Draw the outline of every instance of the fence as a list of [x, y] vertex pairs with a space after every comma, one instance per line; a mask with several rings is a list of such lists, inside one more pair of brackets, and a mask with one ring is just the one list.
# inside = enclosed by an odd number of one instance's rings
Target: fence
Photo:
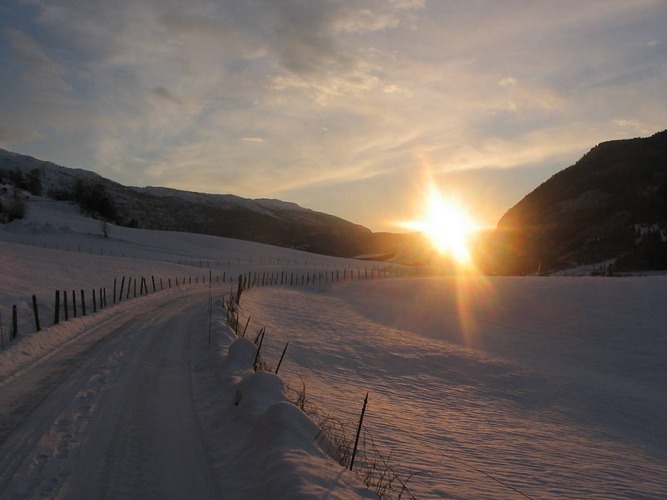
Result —
[[[359, 401], [361, 414], [356, 422], [346, 417], [339, 418], [328, 413], [306, 393], [306, 384], [301, 373], [295, 372], [301, 383], [301, 388], [294, 388], [285, 383], [289, 399], [321, 427], [323, 432], [338, 449], [341, 465], [354, 471], [358, 478], [381, 498], [415, 498], [408, 484], [413, 476], [420, 473], [406, 471], [390, 452], [380, 450], [378, 443], [364, 423], [364, 418], [369, 398], [368, 391], [362, 407]], [[446, 460], [475, 473], [489, 481], [495, 482], [512, 496], [518, 496], [531, 500], [530, 496], [516, 487], [463, 458], [431, 444], [426, 437], [397, 425], [386, 416], [381, 414], [374, 414], [375, 418], [380, 420], [394, 432], [399, 433]], [[227, 302], [223, 302], [227, 315], [227, 323], [234, 331], [236, 336], [245, 337], [252, 317], [246, 318], [244, 327], [240, 322], [239, 300], [244, 287], [240, 280], [236, 296], [232, 294]], [[266, 327], [262, 327], [253, 340], [257, 350], [254, 362], [254, 370], [272, 371], [277, 374], [282, 364], [289, 345], [289, 340], [284, 345], [275, 368], [262, 357], [262, 349], [267, 332]], [[342, 390], [319, 372], [300, 364], [298, 370], [308, 372], [339, 394], [342, 400], [350, 402], [350, 407], [357, 405], [350, 401], [351, 394]], [[350, 431], [355, 427], [356, 433]]]
[[[294, 388], [285, 383], [287, 397], [319, 426], [326, 438], [336, 448], [339, 464], [353, 472], [371, 490], [381, 498], [402, 498], [411, 499], [415, 498], [408, 487], [410, 476], [397, 471], [398, 464], [388, 455], [379, 451], [372, 436], [364, 424], [364, 418], [369, 396], [367, 392], [362, 406], [360, 406], [361, 414], [355, 422], [340, 419], [328, 413], [307, 395], [304, 379], [299, 375], [302, 388]], [[245, 337], [252, 318], [248, 317], [243, 327], [239, 321], [239, 304], [241, 295], [244, 289], [244, 278], [239, 277], [237, 292], [232, 292], [223, 304], [227, 317], [227, 323], [234, 332], [236, 337]], [[289, 340], [284, 346], [275, 368], [262, 356], [262, 347], [266, 334], [266, 326], [259, 330], [253, 341], [256, 347], [256, 352], [253, 365], [255, 371], [268, 371], [277, 374], [284, 359], [289, 345]], [[350, 394], [343, 393], [344, 400], [349, 400]], [[357, 432], [349, 431], [353, 426]]]
[[[322, 285], [348, 281], [405, 277], [418, 275], [418, 270], [399, 267], [359, 267], [327, 268], [313, 264], [315, 271], [308, 271], [308, 262], [299, 270], [263, 271], [251, 271], [232, 273], [223, 272], [214, 276], [210, 268], [207, 275], [158, 278], [151, 274], [150, 279], [142, 277], [123, 276], [119, 279], [114, 277], [113, 287], [94, 287], [83, 289], [56, 289], [53, 296], [53, 325], [75, 318], [88, 315], [118, 303], [174, 287], [204, 284], [219, 284], [234, 283], [238, 285], [237, 297], [244, 290], [257, 287], [276, 286], [299, 286]], [[40, 302], [36, 295], [32, 295], [32, 306], [29, 313], [25, 306], [20, 312], [16, 304], [12, 305], [12, 315], [11, 326], [8, 330], [8, 340], [13, 341], [21, 333], [41, 332], [43, 323], [40, 319]], [[5, 344], [3, 318], [0, 312], [0, 338], [3, 350]], [[19, 313], [30, 314], [31, 318], [19, 322]], [[34, 328], [30, 332], [26, 326], [34, 321]], [[25, 330], [20, 333], [19, 325]], [[284, 260], [285, 265], [292, 261]], [[255, 260], [261, 263], [264, 259]], [[275, 259], [278, 264], [281, 259]]]
[[[112, 257], [118, 257], [136, 260], [144, 260], [157, 261], [209, 270], [239, 267], [270, 266], [339, 269], [346, 269], [351, 270], [360, 268], [364, 269], [368, 266], [361, 263], [373, 262], [360, 259], [357, 265], [350, 264], [351, 259], [333, 257], [329, 259], [339, 259], [338, 263], [333, 261], [326, 262], [318, 261], [315, 254], [310, 254], [314, 259], [308, 260], [307, 258], [263, 257], [229, 256], [222, 259], [194, 259], [181, 255], [169, 253], [164, 255], [158, 254], [154, 251], [142, 254], [129, 246], [127, 252], [109, 246], [105, 247], [99, 246], [62, 244], [58, 241], [54, 241], [30, 239], [5, 237], [5, 241], [39, 248]], [[385, 264], [381, 267], [377, 265], [373, 267], [377, 272], [392, 264]]]
[[[203, 284], [207, 282], [212, 283], [214, 279], [220, 284], [221, 276], [214, 276], [210, 275], [166, 278], [151, 276], [149, 281], [146, 277], [139, 278], [125, 275], [121, 279], [113, 278], [113, 289], [108, 291], [106, 287], [67, 290], [59, 289], [54, 292], [53, 310], [53, 321], [50, 325], [57, 325], [64, 321], [93, 314], [114, 304], [118, 304], [131, 299], [162, 291], [168, 288], [194, 284]], [[16, 339], [20, 333], [41, 332], [43, 323], [40, 317], [40, 302], [36, 295], [32, 295], [30, 312], [31, 318], [34, 322], [34, 329], [19, 332], [19, 324], [25, 328], [29, 324], [30, 320], [19, 321], [19, 308], [17, 304], [12, 305], [11, 327], [6, 331], [10, 342]], [[5, 345], [5, 330], [1, 313], [0, 315], [0, 338], [3, 350]], [[226, 280], [226, 274], [222, 274], [222, 281]]]

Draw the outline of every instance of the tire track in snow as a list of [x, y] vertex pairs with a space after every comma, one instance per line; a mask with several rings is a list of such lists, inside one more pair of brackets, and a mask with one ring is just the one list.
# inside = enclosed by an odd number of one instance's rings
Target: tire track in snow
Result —
[[[203, 291], [193, 291], [165, 299], [147, 300], [144, 306], [122, 317], [111, 318], [80, 336], [65, 349], [25, 370], [3, 389], [0, 400], [0, 493], [18, 498], [29, 497], [86, 496], [107, 497], [172, 496], [187, 490], [199, 497], [220, 496], [203, 449], [203, 439], [189, 390], [191, 371], [188, 346], [196, 318], [204, 318]], [[174, 478], [173, 471], [184, 471], [182, 477]]]
[[[77, 401], [77, 396], [84, 388], [84, 374], [92, 369], [91, 356], [97, 359], [114, 348], [121, 340], [119, 336], [133, 320], [126, 320], [110, 330], [108, 322], [89, 330], [89, 334], [81, 336], [65, 350], [60, 350], [56, 356], [45, 358], [24, 371], [4, 387], [0, 400], [0, 457], [0, 491], [4, 491], [14, 476], [20, 473], [21, 467], [29, 464], [28, 470], [30, 474], [43, 474], [46, 463], [51, 455], [63, 457], [66, 446], [63, 441], [67, 434], [63, 416], [67, 411], [67, 406]], [[28, 481], [26, 485], [25, 495], [34, 493], [40, 481]], [[81, 374], [75, 379], [71, 374]], [[73, 442], [73, 434], [68, 439]]]
[[193, 332], [204, 332], [204, 322], [193, 325], [193, 318], [204, 318], [204, 306], [196, 308], [197, 314], [180, 315], [180, 311], [162, 310], [156, 324], [156, 331], [141, 347], [144, 353], [124, 370], [117, 384], [125, 390], [110, 393], [106, 396], [101, 413], [92, 430], [105, 435], [103, 441], [92, 442], [82, 450], [82, 468], [92, 478], [78, 486], [82, 493], [94, 493], [97, 498], [141, 497], [204, 498], [218, 495], [215, 474], [211, 472], [204, 446], [204, 440], [191, 396], [190, 381], [192, 370], [190, 358], [190, 340]]

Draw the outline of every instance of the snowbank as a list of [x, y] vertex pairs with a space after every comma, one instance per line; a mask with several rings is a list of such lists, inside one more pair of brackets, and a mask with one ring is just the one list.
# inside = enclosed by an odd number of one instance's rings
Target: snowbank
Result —
[[365, 488], [354, 475], [335, 462], [335, 449], [321, 429], [286, 397], [283, 382], [277, 375], [266, 372], [254, 372], [253, 367], [256, 351], [255, 345], [246, 338], [238, 338], [231, 343], [221, 369], [221, 378], [230, 403], [226, 415], [238, 425], [244, 438], [244, 457], [250, 457], [258, 472], [259, 494], [264, 498], [286, 499], [313, 498], [348, 499], [355, 498], [377, 498], [374, 494]]

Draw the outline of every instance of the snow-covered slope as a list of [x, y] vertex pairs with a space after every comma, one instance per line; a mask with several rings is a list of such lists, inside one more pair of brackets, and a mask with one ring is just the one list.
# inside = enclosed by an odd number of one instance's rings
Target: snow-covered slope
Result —
[[196, 193], [161, 187], [127, 187], [88, 171], [63, 167], [52, 163], [0, 149], [0, 177], [10, 178], [14, 172], [21, 172], [24, 176], [33, 175], [41, 185], [38, 194], [59, 199], [71, 199], [76, 189], [89, 192], [97, 186], [108, 197], [114, 209], [112, 218], [114, 222], [150, 229], [181, 231], [215, 235], [300, 249], [322, 254], [351, 257], [365, 252], [372, 232], [366, 228], [334, 216], [301, 207], [294, 203], [263, 199], [253, 200], [227, 194], [223, 195]]
[[309, 219], [314, 212], [310, 209], [304, 208], [295, 203], [272, 199], [249, 199], [229, 194], [215, 194], [199, 193], [174, 189], [170, 188], [149, 186], [144, 188], [137, 187], [133, 188], [139, 192], [147, 193], [159, 197], [175, 197], [192, 202], [227, 208], [238, 207], [242, 207], [260, 213], [280, 218], [279, 213], [287, 211], [300, 215], [305, 219]]
[[111, 183], [114, 181], [110, 181], [93, 172], [81, 169], [66, 168], [51, 162], [37, 159], [32, 157], [11, 152], [0, 148], [0, 171], [3, 171], [3, 177], [7, 177], [11, 172], [18, 171], [24, 174], [34, 171], [39, 172], [42, 192], [45, 194], [52, 191], [71, 187], [79, 180], [94, 183]]

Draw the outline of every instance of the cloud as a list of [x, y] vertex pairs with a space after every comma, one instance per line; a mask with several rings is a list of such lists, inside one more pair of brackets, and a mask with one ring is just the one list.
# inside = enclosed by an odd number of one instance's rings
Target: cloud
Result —
[[513, 87], [517, 85], [517, 81], [515, 78], [511, 77], [505, 77], [498, 81], [498, 85], [502, 87]]
[[390, 29], [405, 25], [413, 27], [416, 19], [413, 14], [426, 8], [424, 0], [391, 0], [383, 2], [350, 2], [338, 13], [332, 27], [337, 32], [365, 33]]
[[181, 105], [185, 102], [178, 96], [169, 90], [164, 87], [159, 86], [154, 88], [151, 92], [157, 97], [172, 104]]
[[[28, 153], [49, 152], [47, 159], [87, 168], [129, 184], [160, 184], [258, 197], [326, 190], [326, 185], [396, 179], [399, 185], [426, 162], [439, 173], [536, 167], [569, 157], [574, 161], [589, 147], [608, 138], [661, 130], [667, 115], [666, 57], [662, 40], [667, 14], [657, 1], [608, 0], [602, 10], [597, 3], [519, 2], [441, 2], [414, 0], [305, 1], [299, 0], [209, 1], [151, 0], [87, 2], [76, 0], [6, 0], [0, 9], [16, 11], [14, 17], [0, 16], [7, 43], [0, 47], [1, 107], [4, 117], [0, 138], [8, 148], [20, 143]], [[386, 201], [400, 208], [401, 201]]]
[[636, 120], [630, 119], [615, 119], [611, 122], [616, 126], [626, 128], [628, 127], [633, 128], [639, 128], [640, 126], [640, 122]]
[[36, 89], [63, 92], [67, 92], [71, 90], [71, 86], [61, 78], [65, 71], [61, 66], [48, 56], [37, 41], [25, 33], [19, 30], [10, 28], [6, 30], [6, 34], [14, 49], [13, 56], [24, 66], [23, 77], [27, 83]]
[[21, 128], [14, 126], [0, 125], [0, 147], [7, 148], [39, 139], [40, 136], [33, 130]]

